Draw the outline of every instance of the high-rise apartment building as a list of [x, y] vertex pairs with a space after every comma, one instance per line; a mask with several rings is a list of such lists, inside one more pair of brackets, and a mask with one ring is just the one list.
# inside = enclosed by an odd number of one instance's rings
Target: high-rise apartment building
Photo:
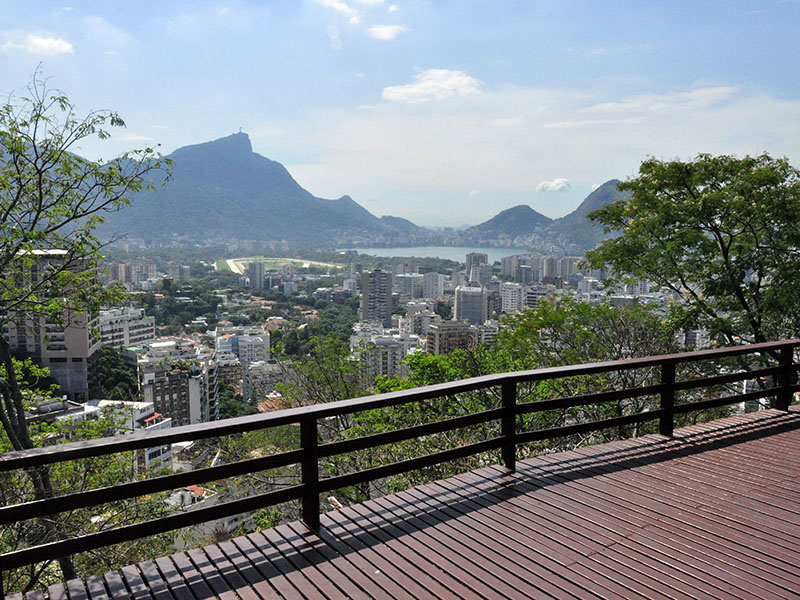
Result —
[[424, 275], [416, 273], [404, 273], [393, 276], [394, 285], [402, 292], [404, 292], [414, 299], [423, 297], [424, 289]]
[[458, 349], [468, 349], [474, 346], [477, 342], [477, 328], [464, 321], [439, 321], [441, 322], [431, 324], [429, 328], [425, 346], [427, 354], [446, 355]]
[[423, 298], [440, 298], [444, 293], [444, 289], [445, 275], [435, 272], [428, 272], [423, 275]]
[[213, 350], [206, 353], [197, 351], [192, 345], [176, 339], [162, 341], [156, 342], [137, 350], [137, 366], [140, 392], [144, 401], [153, 403], [157, 412], [172, 419], [175, 426], [217, 420], [218, 380], [216, 355]]
[[488, 254], [476, 252], [466, 254], [465, 271], [468, 277], [470, 276], [473, 267], [484, 265], [488, 265]]
[[134, 345], [144, 345], [155, 341], [155, 330], [154, 317], [149, 317], [145, 315], [144, 309], [140, 308], [125, 307], [99, 311], [97, 318], [97, 328], [103, 345], [110, 346], [118, 350], [122, 348]]
[[488, 296], [486, 288], [480, 285], [467, 284], [458, 286], [455, 291], [454, 314], [456, 320], [465, 320], [472, 324], [481, 324], [487, 320], [488, 316]]
[[[0, 315], [0, 333], [6, 338], [12, 351], [32, 358], [42, 366], [49, 369], [51, 375], [59, 385], [61, 394], [80, 402], [88, 401], [88, 379], [89, 363], [102, 342], [91, 334], [97, 323], [94, 317], [75, 310], [65, 309], [60, 320], [53, 320], [43, 315], [32, 315], [16, 312]], [[66, 257], [66, 250], [34, 250], [35, 260], [26, 276], [26, 285], [33, 285], [42, 280], [42, 273], [63, 268]]]
[[513, 282], [504, 282], [500, 285], [501, 305], [501, 310], [505, 313], [509, 313], [521, 311], [526, 305], [526, 289], [522, 284]]
[[377, 269], [362, 275], [362, 292], [359, 315], [360, 320], [378, 323], [387, 328], [391, 327], [392, 289], [391, 281], [392, 277], [390, 273]]

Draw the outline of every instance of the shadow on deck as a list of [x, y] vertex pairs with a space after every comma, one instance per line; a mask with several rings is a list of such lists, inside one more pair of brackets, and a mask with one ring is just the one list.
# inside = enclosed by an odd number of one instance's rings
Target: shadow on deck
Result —
[[[514, 474], [501, 466], [488, 467], [322, 515], [320, 529], [316, 533], [300, 521], [198, 549], [148, 561], [96, 577], [52, 587], [46, 593], [53, 599], [133, 598], [137, 599], [396, 598], [646, 598], [651, 599], [800, 598], [800, 573], [796, 568], [800, 535], [800, 413], [769, 410], [676, 430], [674, 439], [653, 435], [519, 461]], [[42, 591], [29, 593], [28, 598], [44, 598]]]

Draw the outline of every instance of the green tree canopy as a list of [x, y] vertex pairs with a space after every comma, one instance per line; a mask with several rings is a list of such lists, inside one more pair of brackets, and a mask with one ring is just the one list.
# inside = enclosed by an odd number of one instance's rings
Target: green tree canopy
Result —
[[[115, 295], [103, 288], [96, 277], [102, 244], [95, 234], [104, 214], [125, 207], [129, 194], [150, 186], [146, 177], [157, 175], [162, 182], [167, 174], [160, 169], [166, 165], [152, 148], [127, 153], [109, 162], [88, 160], [77, 155], [81, 142], [93, 137], [107, 139], [110, 128], [124, 126], [122, 119], [112, 111], [93, 111], [82, 117], [63, 93], [49, 88], [37, 71], [22, 98], [11, 97], [0, 108], [0, 332], [8, 321], [26, 324], [29, 317], [47, 316], [51, 321], [65, 323], [77, 312], [92, 312]], [[0, 421], [9, 446], [16, 451], [36, 446], [26, 420], [26, 390], [20, 380], [9, 342], [0, 334]], [[54, 487], [49, 468], [27, 469], [37, 499], [53, 496]], [[56, 539], [60, 534], [52, 520], [42, 520], [43, 539], [27, 541], [44, 541]], [[68, 556], [59, 560], [65, 579], [75, 577], [75, 568]]]
[[647, 279], [664, 289], [671, 290], [683, 299], [680, 310], [687, 324], [706, 328], [721, 342], [731, 344], [739, 340], [758, 342], [797, 336], [800, 332], [800, 303], [796, 300], [800, 279], [800, 179], [798, 171], [784, 158], [777, 159], [765, 154], [754, 157], [713, 156], [702, 153], [692, 162], [647, 160], [640, 167], [639, 176], [621, 184], [619, 188], [634, 193], [629, 201], [616, 202], [590, 214], [591, 219], [620, 234], [587, 253], [587, 260], [593, 268], [611, 267], [616, 277]]

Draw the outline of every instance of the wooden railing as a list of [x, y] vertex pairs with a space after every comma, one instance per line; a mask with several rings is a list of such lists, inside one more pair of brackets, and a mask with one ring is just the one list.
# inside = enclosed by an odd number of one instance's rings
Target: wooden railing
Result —
[[[3, 598], [2, 572], [24, 566], [256, 510], [293, 500], [302, 500], [302, 520], [311, 528], [320, 527], [320, 494], [500, 448], [503, 463], [510, 469], [515, 469], [516, 445], [654, 420], [659, 420], [659, 433], [672, 437], [675, 415], [774, 396], [774, 407], [787, 411], [794, 393], [800, 391], [794, 354], [800, 339], [676, 354], [497, 374], [437, 385], [152, 432], [125, 435], [0, 454], [0, 473], [16, 469], [36, 469], [55, 463], [253, 431], [285, 425], [300, 425], [300, 448], [283, 453], [55, 497], [0, 508], [0, 528], [21, 520], [36, 519], [71, 510], [81, 509], [293, 464], [300, 465], [300, 483], [286, 488], [79, 537], [50, 542], [0, 555], [0, 598]], [[320, 443], [318, 423], [322, 419], [498, 387], [501, 393], [501, 407], [458, 417], [352, 439]], [[499, 435], [483, 441], [356, 472], [320, 479], [320, 459], [489, 422], [499, 421]], [[648, 368], [661, 370], [659, 384], [532, 402], [518, 402], [517, 385], [524, 383]], [[517, 431], [517, 417], [526, 414], [642, 397], [659, 396], [658, 409], [600, 420], [531, 431]], [[774, 365], [735, 373], [676, 381], [676, 365], [755, 354]], [[675, 404], [676, 392], [717, 386], [758, 378], [769, 383], [757, 391], [679, 404]]]

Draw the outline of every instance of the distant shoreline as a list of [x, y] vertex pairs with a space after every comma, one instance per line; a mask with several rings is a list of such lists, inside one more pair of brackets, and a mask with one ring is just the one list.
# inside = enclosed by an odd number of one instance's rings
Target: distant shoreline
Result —
[[436, 258], [451, 260], [464, 263], [467, 253], [476, 252], [487, 254], [490, 264], [504, 257], [516, 254], [524, 254], [532, 251], [521, 248], [469, 247], [451, 246], [419, 246], [414, 247], [368, 248], [345, 248], [339, 249], [355, 251], [360, 254], [384, 257]]

